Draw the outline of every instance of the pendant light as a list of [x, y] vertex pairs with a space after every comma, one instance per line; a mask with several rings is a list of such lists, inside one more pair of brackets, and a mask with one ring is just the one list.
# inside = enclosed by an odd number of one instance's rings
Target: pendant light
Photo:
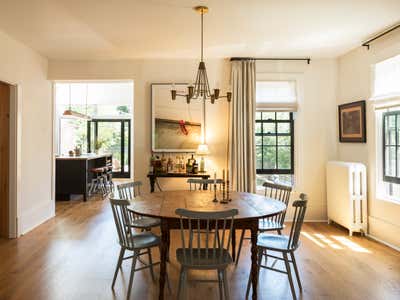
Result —
[[88, 84], [86, 84], [86, 93], [85, 114], [80, 113], [73, 110], [72, 111], [71, 102], [71, 84], [69, 84], [69, 108], [63, 112], [63, 118], [77, 119], [90, 120], [91, 120], [91, 118], [87, 113], [88, 92]]
[[208, 7], [204, 6], [197, 6], [193, 9], [201, 15], [201, 59], [194, 84], [188, 86], [187, 94], [178, 94], [176, 88], [172, 84], [171, 95], [172, 100], [175, 100], [177, 96], [184, 97], [186, 98], [186, 102], [189, 104], [191, 100], [201, 100], [204, 102], [209, 99], [213, 105], [217, 99], [226, 98], [229, 103], [232, 97], [232, 93], [227, 91], [226, 95], [220, 95], [220, 88], [214, 88], [212, 93], [211, 91], [207, 75], [205, 63], [203, 57], [203, 16], [209, 11]]

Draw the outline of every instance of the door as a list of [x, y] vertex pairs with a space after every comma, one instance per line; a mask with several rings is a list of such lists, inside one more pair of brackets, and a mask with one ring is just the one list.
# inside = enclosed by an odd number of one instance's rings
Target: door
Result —
[[0, 153], [0, 237], [9, 237], [9, 158], [10, 138], [9, 134], [10, 128], [10, 85], [0, 82]]
[[117, 178], [130, 178], [131, 172], [131, 150], [131, 124], [130, 120], [120, 119], [94, 119], [88, 122], [88, 129], [87, 133], [88, 137], [88, 152], [93, 152], [95, 149], [95, 145], [101, 145], [101, 151], [104, 153], [111, 153], [113, 156], [113, 176]]

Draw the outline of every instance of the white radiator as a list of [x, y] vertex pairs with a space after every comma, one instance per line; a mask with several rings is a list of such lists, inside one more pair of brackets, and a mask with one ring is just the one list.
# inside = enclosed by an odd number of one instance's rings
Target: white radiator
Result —
[[328, 223], [332, 221], [345, 227], [349, 230], [349, 235], [351, 236], [353, 232], [358, 232], [367, 233], [367, 194], [366, 171], [365, 165], [358, 163], [335, 161], [331, 161], [327, 163], [327, 195]]

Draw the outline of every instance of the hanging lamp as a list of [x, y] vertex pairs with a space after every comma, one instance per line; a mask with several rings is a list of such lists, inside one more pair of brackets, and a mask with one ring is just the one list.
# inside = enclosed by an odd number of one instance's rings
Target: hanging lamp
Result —
[[87, 120], [91, 120], [91, 117], [87, 114], [87, 110], [88, 92], [88, 84], [86, 84], [86, 91], [85, 110], [85, 114], [80, 113], [73, 110], [72, 111], [71, 102], [71, 84], [69, 84], [69, 108], [63, 112], [63, 118], [80, 119]]
[[211, 91], [207, 75], [206, 68], [204, 61], [203, 52], [203, 18], [204, 14], [208, 12], [208, 7], [204, 6], [197, 6], [192, 8], [201, 15], [201, 61], [200, 61], [195, 81], [193, 85], [188, 86], [187, 93], [185, 94], [179, 94], [176, 89], [174, 85], [172, 85], [171, 94], [172, 100], [175, 100], [177, 96], [186, 98], [186, 102], [189, 104], [191, 100], [202, 100], [204, 101], [209, 100], [213, 105], [217, 99], [226, 98], [229, 103], [232, 97], [232, 93], [228, 92], [223, 96], [220, 95], [220, 88], [214, 88], [212, 93]]

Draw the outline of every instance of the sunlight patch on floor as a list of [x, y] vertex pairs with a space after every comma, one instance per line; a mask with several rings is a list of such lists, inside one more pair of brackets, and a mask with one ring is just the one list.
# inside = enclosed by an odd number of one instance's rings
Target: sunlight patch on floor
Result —
[[355, 242], [345, 236], [331, 235], [328, 237], [323, 234], [317, 233], [312, 234], [302, 231], [301, 234], [308, 239], [317, 245], [322, 248], [326, 248], [326, 246], [330, 247], [337, 250], [350, 250], [355, 252], [368, 253], [372, 253], [371, 251], [361, 246]]
[[367, 253], [371, 253], [371, 251], [370, 251], [356, 243], [352, 241], [348, 238], [343, 236], [338, 236], [332, 235], [331, 237], [336, 240], [344, 246], [345, 246], [353, 251], [358, 252]]

